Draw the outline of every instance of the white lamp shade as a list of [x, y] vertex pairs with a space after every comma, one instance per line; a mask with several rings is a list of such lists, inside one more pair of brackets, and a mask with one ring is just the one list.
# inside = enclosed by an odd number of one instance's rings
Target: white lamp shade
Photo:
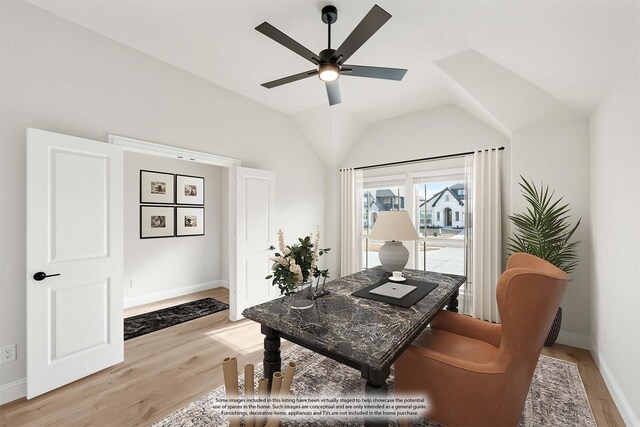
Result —
[[374, 226], [369, 236], [370, 239], [377, 240], [392, 241], [390, 240], [402, 241], [417, 240], [419, 237], [407, 211], [385, 211], [379, 213]]

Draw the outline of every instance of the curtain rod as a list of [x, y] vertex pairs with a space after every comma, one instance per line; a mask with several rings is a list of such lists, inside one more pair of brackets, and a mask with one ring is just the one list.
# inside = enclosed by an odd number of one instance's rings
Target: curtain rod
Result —
[[[354, 167], [353, 170], [361, 170], [377, 168], [391, 166], [414, 163], [426, 161], [437, 160], [442, 159], [459, 157], [472, 154], [476, 152], [485, 151], [492, 151], [496, 148], [489, 148], [487, 149], [483, 149], [471, 151], [452, 154], [431, 157], [409, 160], [393, 162], [372, 165], [366, 166]], [[502, 146], [496, 149], [501, 152], [506, 147]], [[347, 170], [345, 169], [340, 169], [340, 171]]]

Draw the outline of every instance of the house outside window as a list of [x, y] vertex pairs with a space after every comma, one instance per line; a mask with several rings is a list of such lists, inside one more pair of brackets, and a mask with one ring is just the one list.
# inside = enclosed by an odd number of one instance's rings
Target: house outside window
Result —
[[455, 213], [455, 221], [458, 221], [456, 222], [460, 221], [460, 213], [461, 212], [457, 211]]

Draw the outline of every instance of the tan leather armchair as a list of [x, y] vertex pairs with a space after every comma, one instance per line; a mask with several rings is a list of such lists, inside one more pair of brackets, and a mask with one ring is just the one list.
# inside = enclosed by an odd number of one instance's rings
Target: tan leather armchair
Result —
[[566, 273], [544, 260], [528, 254], [518, 253], [510, 257], [506, 270], [500, 277], [496, 292], [501, 324], [494, 324], [447, 311], [440, 312], [427, 330], [420, 335], [395, 363], [395, 393], [427, 394], [431, 405], [425, 415], [429, 419], [448, 426], [515, 426], [520, 419], [538, 358], [566, 288], [569, 278]]

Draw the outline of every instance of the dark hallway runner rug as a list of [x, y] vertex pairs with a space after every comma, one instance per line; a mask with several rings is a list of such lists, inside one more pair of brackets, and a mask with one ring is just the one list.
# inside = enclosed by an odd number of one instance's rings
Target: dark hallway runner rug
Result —
[[229, 308], [228, 304], [210, 297], [194, 301], [163, 309], [130, 317], [124, 319], [124, 340], [130, 339], [153, 332], [179, 324], [218, 312]]

